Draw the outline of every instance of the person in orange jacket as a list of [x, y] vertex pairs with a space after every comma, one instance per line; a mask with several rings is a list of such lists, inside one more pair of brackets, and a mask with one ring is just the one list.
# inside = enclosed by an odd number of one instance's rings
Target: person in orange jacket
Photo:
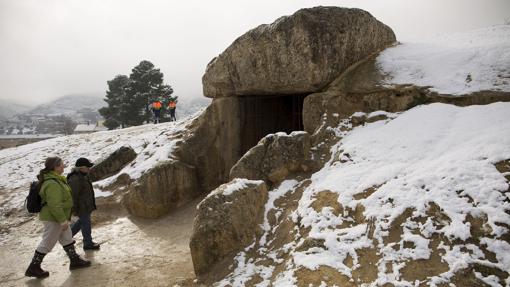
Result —
[[176, 101], [174, 100], [170, 100], [168, 106], [168, 107], [170, 114], [170, 121], [176, 121], [175, 113], [176, 107]]
[[154, 124], [160, 123], [160, 119], [162, 104], [158, 99], [157, 101], [153, 102], [152, 105], [152, 109], [154, 116]]

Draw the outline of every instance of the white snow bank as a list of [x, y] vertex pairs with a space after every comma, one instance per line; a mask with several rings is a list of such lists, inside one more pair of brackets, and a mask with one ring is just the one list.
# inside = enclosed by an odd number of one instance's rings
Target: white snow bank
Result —
[[473, 31], [438, 37], [425, 43], [405, 43], [386, 50], [377, 58], [378, 63], [384, 73], [389, 74], [388, 84], [412, 84], [420, 86], [431, 86], [433, 90], [444, 94], [461, 95], [483, 90], [492, 90], [510, 92], [510, 25], [501, 25]]

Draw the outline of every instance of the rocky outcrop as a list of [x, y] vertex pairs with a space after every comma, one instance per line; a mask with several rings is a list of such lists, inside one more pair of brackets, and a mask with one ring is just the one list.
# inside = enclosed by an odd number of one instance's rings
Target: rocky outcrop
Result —
[[338, 126], [338, 121], [347, 118], [356, 112], [370, 113], [376, 111], [399, 112], [407, 110], [418, 105], [436, 102], [452, 104], [462, 106], [487, 104], [499, 101], [510, 101], [510, 93], [494, 91], [483, 91], [461, 96], [444, 95], [429, 90], [429, 87], [421, 87], [410, 85], [385, 85], [385, 75], [381, 74], [376, 62], [376, 55], [371, 57], [352, 66], [334, 80], [325, 91], [309, 95], [305, 98], [303, 106], [303, 118], [304, 130], [312, 135], [317, 134], [321, 127]]
[[194, 267], [197, 277], [203, 280], [206, 278], [214, 280], [222, 277], [227, 269], [224, 263], [230, 263], [234, 255], [245, 247], [253, 238], [261, 233], [259, 225], [263, 221], [264, 207], [268, 196], [266, 184], [262, 181], [254, 181], [242, 179], [235, 179], [231, 182], [222, 185], [215, 190], [199, 204], [198, 212], [195, 218], [190, 243], [190, 248]]
[[285, 179], [290, 173], [300, 171], [306, 171], [310, 170], [310, 137], [308, 133], [304, 132], [294, 132], [289, 135], [283, 133], [271, 134], [263, 138], [258, 145], [249, 150], [232, 168], [230, 172], [230, 179], [236, 178], [259, 179], [263, 180], [269, 183], [278, 183]]
[[95, 165], [91, 169], [91, 181], [97, 181], [106, 178], [115, 174], [121, 170], [125, 166], [136, 158], [137, 154], [131, 147], [127, 146], [122, 146], [111, 154], [105, 159]]
[[350, 66], [395, 42], [395, 35], [389, 27], [380, 22], [364, 10], [335, 7], [316, 7], [297, 11], [292, 16], [281, 17], [272, 24], [259, 26], [240, 37], [220, 55], [208, 64], [203, 80], [204, 95], [208, 97], [216, 97], [249, 95], [306, 94], [316, 92], [322, 89], [332, 81], [342, 72]]
[[[199, 205], [190, 246], [196, 275], [207, 284], [224, 278], [220, 285], [236, 284], [239, 274], [251, 274], [239, 285], [252, 286], [264, 281], [277, 286], [289, 271], [296, 277], [295, 285], [335, 285], [356, 286], [387, 283], [388, 276], [379, 281], [381, 271], [409, 284], [418, 282], [436, 284], [452, 281], [459, 286], [484, 285], [477, 273], [487, 276], [494, 275], [502, 286], [508, 282], [510, 275], [501, 268], [489, 268], [497, 259], [486, 243], [498, 236], [509, 242], [508, 232], [497, 235], [489, 227], [488, 216], [481, 214], [466, 216], [473, 242], [447, 237], [441, 230], [451, 221], [443, 207], [432, 199], [420, 208], [422, 215], [414, 208], [402, 209], [399, 216], [377, 222], [368, 212], [373, 202], [379, 201], [392, 208], [396, 197], [380, 198], [380, 185], [362, 187], [353, 185], [355, 192], [344, 190], [332, 191], [337, 176], [327, 177], [319, 172], [315, 178], [301, 172], [314, 171], [328, 161], [331, 168], [345, 164], [347, 171], [353, 156], [341, 149], [341, 137], [356, 126], [376, 121], [390, 121], [399, 115], [394, 114], [426, 103], [439, 102], [462, 106], [510, 100], [510, 93], [487, 91], [456, 97], [431, 92], [429, 88], [410, 85], [384, 85], [384, 76], [376, 66], [375, 53], [395, 41], [391, 30], [371, 17], [368, 13], [355, 9], [319, 7], [301, 10], [270, 25], [262, 25], [240, 37], [221, 55], [209, 64], [203, 79], [205, 95], [214, 98], [212, 105], [196, 123], [195, 132], [184, 141], [179, 158], [198, 167], [206, 189], [229, 177], [233, 181], [218, 188]], [[242, 130], [268, 126], [257, 109], [250, 115], [243, 113], [246, 98], [275, 98], [284, 95], [290, 97], [284, 104], [293, 105], [297, 96], [304, 97], [303, 112], [304, 133], [283, 134], [273, 131], [245, 154], [228, 172], [229, 166], [241, 156]], [[445, 276], [450, 269], [445, 254], [452, 248], [462, 247], [464, 243], [480, 246], [476, 263]], [[352, 178], [378, 176], [376, 171], [369, 169], [362, 174], [348, 173]], [[427, 256], [417, 256], [411, 251], [418, 246], [431, 251]], [[265, 180], [246, 188], [239, 178]], [[508, 160], [496, 164], [497, 170], [507, 175]], [[329, 256], [345, 258], [333, 268], [329, 264]], [[250, 102], [270, 110], [269, 103], [261, 100]], [[354, 199], [342, 205], [341, 198], [350, 196]], [[466, 202], [476, 207], [477, 202], [466, 196]], [[487, 258], [486, 267], [479, 263], [479, 258]], [[344, 247], [347, 242], [357, 246], [348, 250]], [[432, 226], [441, 232], [427, 234]], [[398, 256], [383, 255], [393, 253], [397, 251]], [[315, 255], [324, 250], [325, 256]], [[263, 231], [259, 226], [264, 218]], [[423, 193], [430, 191], [423, 185]], [[464, 254], [475, 254], [466, 249]], [[360, 234], [352, 237], [345, 234]], [[329, 182], [323, 185], [319, 181]]]
[[[190, 245], [196, 276], [205, 282], [213, 282], [226, 274], [235, 254], [258, 236], [267, 198], [267, 185], [277, 184], [293, 173], [308, 172], [314, 169], [310, 155], [310, 135], [302, 132], [289, 134], [277, 133], [282, 130], [261, 110], [267, 111], [263, 101], [246, 101], [247, 97], [272, 98], [287, 96], [278, 104], [286, 108], [291, 105], [300, 106], [305, 95], [321, 91], [350, 66], [395, 42], [395, 37], [391, 29], [363, 10], [332, 7], [318, 7], [298, 11], [292, 16], [280, 18], [273, 24], [259, 26], [239, 38], [217, 58], [210, 62], [203, 78], [204, 94], [215, 99], [202, 115], [190, 127], [190, 131], [173, 153], [179, 160], [196, 167], [202, 190], [207, 192], [230, 178], [231, 182], [216, 189], [199, 205]], [[263, 139], [240, 160], [245, 149], [243, 139], [250, 129], [270, 130], [264, 134], [276, 133]], [[254, 183], [247, 179], [264, 179]], [[299, 96], [301, 103], [295, 103]], [[268, 118], [260, 118], [261, 113]], [[261, 106], [252, 108], [251, 104]], [[291, 115], [296, 111], [289, 109]]]
[[[209, 191], [228, 180], [230, 170], [246, 151], [253, 146], [260, 137], [247, 143], [246, 138], [252, 138], [245, 132], [257, 128], [252, 126], [258, 111], [250, 108], [253, 104], [246, 102], [244, 97], [226, 97], [230, 96], [255, 96], [301, 95], [318, 91], [328, 84], [352, 64], [386, 47], [395, 41], [395, 37], [390, 28], [378, 21], [367, 12], [361, 10], [333, 7], [317, 7], [308, 9], [303, 9], [290, 16], [281, 18], [270, 25], [262, 25], [244, 34], [208, 65], [203, 81], [205, 95], [215, 99], [202, 116], [193, 123], [191, 130], [184, 138], [181, 145], [175, 150], [176, 157], [181, 161], [196, 167], [202, 190]], [[271, 123], [262, 123], [264, 135], [284, 130], [281, 126], [276, 126], [271, 129]], [[270, 118], [257, 120], [271, 122]], [[290, 103], [283, 103], [282, 107], [288, 107]], [[287, 172], [282, 170], [282, 175]]]
[[196, 168], [178, 161], [172, 161], [158, 165], [147, 172], [135, 183], [130, 185], [129, 190], [125, 195], [122, 201], [123, 204], [130, 213], [137, 216], [148, 218], [157, 218], [180, 206], [184, 205], [199, 196], [201, 192], [198, 183], [196, 172]]

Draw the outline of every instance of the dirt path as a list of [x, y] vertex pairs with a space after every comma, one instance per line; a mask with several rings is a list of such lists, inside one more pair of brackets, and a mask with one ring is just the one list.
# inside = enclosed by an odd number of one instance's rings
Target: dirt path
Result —
[[93, 215], [93, 234], [94, 240], [102, 244], [100, 251], [82, 251], [81, 234], [76, 235], [78, 253], [92, 261], [92, 267], [80, 270], [69, 271], [67, 258], [59, 243], [46, 257], [42, 265], [43, 269], [50, 271], [50, 277], [41, 280], [25, 277], [24, 272], [40, 239], [42, 228], [42, 224], [35, 218], [11, 230], [0, 244], [0, 286], [175, 286], [192, 286], [195, 277], [188, 245], [195, 213], [197, 201], [192, 203], [169, 215], [157, 220], [147, 220], [130, 217], [113, 198], [98, 200], [98, 210]]

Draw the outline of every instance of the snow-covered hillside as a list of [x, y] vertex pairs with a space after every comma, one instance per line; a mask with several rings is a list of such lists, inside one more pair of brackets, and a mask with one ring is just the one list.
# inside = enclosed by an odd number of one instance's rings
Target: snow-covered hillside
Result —
[[100, 95], [66, 95], [48, 103], [42, 104], [32, 109], [29, 113], [36, 114], [43, 114], [47, 115], [54, 114], [59, 114], [72, 116], [74, 114], [79, 110], [85, 108], [89, 108], [93, 110], [97, 110], [102, 107], [106, 105], [103, 99]]
[[29, 110], [33, 107], [16, 103], [10, 100], [6, 100], [0, 99], [0, 121], [6, 120], [15, 115], [16, 114], [24, 112]]
[[[510, 199], [508, 180], [504, 177], [510, 174], [497, 171], [495, 164], [510, 158], [510, 103], [495, 103], [484, 106], [459, 107], [443, 104], [420, 106], [400, 114], [393, 114], [388, 119], [352, 129], [348, 119], [332, 130], [342, 139], [331, 148], [332, 158], [321, 170], [312, 175], [311, 181], [286, 180], [278, 187], [270, 191], [263, 226], [264, 234], [236, 257], [238, 267], [218, 286], [242, 286], [251, 279], [260, 278], [258, 286], [296, 286], [298, 277], [303, 277], [303, 268], [323, 274], [325, 268], [336, 270], [324, 278], [322, 286], [331, 286], [343, 276], [355, 286], [381, 286], [389, 282], [393, 286], [434, 286], [448, 282], [460, 271], [476, 263], [505, 272], [510, 270], [510, 244], [504, 238], [510, 234]], [[442, 265], [442, 272], [433, 272], [418, 280], [409, 280], [409, 263], [418, 260], [432, 260], [438, 256], [437, 265]], [[493, 275], [487, 276], [479, 272], [475, 276], [490, 286], [509, 286], [510, 276], [505, 281]], [[276, 204], [286, 197], [294, 196], [303, 190], [295, 210], [290, 213], [288, 209]], [[473, 217], [482, 220], [482, 234], [474, 234]], [[373, 282], [356, 273], [373, 267]], [[362, 258], [370, 250], [374, 252], [373, 262], [368, 262]], [[282, 235], [289, 232], [292, 236], [282, 244]], [[280, 231], [288, 227], [290, 221], [296, 227], [286, 232]], [[323, 201], [324, 197], [336, 200]]]
[[[185, 125], [200, 113], [176, 122], [163, 123], [156, 125], [150, 124], [112, 131], [97, 132], [92, 134], [74, 135], [55, 138], [13, 148], [0, 150], [0, 189], [11, 190], [24, 186], [36, 179], [39, 170], [43, 168], [45, 158], [51, 156], [58, 156], [62, 158], [67, 166], [65, 172], [69, 172], [78, 158], [87, 156], [92, 162], [97, 162], [107, 157], [116, 150], [124, 145], [132, 147], [137, 154], [137, 158], [119, 173], [126, 173], [133, 179], [139, 178], [143, 173], [161, 161], [168, 160], [175, 144], [179, 140], [175, 136], [180, 132], [185, 130]], [[21, 207], [26, 194], [10, 194], [9, 199], [1, 199], [13, 207]], [[98, 186], [106, 185], [116, 179], [116, 175], [97, 183]]]
[[457, 95], [466, 94], [482, 90], [493, 90], [510, 92], [510, 25], [501, 25], [462, 33], [440, 36], [424, 43], [405, 43], [386, 50], [378, 57], [378, 63], [384, 73], [388, 74], [390, 78], [388, 83], [395, 84], [414, 84], [418, 86], [431, 86], [433, 90], [441, 93]]

